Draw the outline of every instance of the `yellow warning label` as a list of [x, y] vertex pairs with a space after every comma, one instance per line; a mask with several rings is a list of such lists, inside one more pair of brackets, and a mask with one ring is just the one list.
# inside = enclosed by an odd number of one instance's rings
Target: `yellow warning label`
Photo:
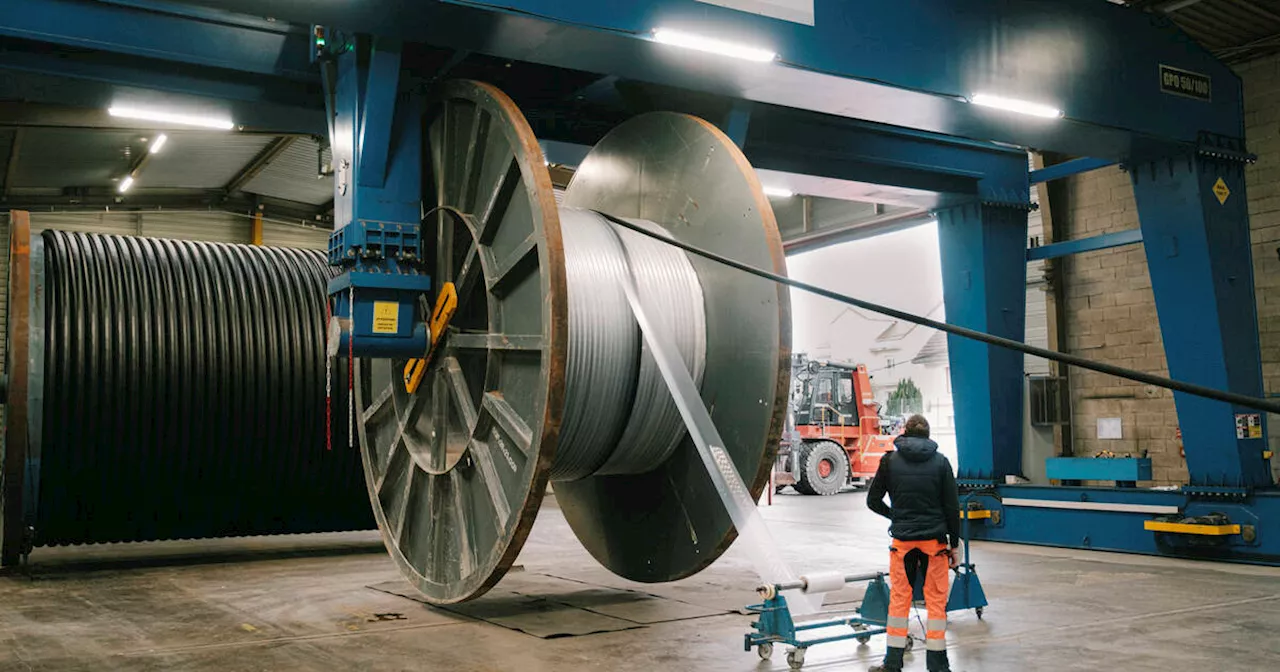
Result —
[[1220, 177], [1213, 186], [1213, 193], [1223, 206], [1231, 194], [1230, 190], [1224, 180]]
[[373, 333], [384, 334], [393, 334], [398, 332], [399, 303], [395, 302], [389, 302], [375, 301], [373, 308], [373, 318], [372, 329]]

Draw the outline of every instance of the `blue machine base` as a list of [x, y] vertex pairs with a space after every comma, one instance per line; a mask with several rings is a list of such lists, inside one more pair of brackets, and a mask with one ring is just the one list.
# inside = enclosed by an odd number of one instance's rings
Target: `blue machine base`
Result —
[[1150, 458], [1092, 458], [1058, 457], [1045, 460], [1047, 478], [1055, 480], [1084, 480], [1126, 482], [1147, 481], [1152, 480], [1152, 462]]
[[[418, 306], [419, 298], [431, 290], [431, 278], [423, 274], [398, 274], [348, 271], [330, 280], [327, 291], [334, 299], [334, 314], [342, 318], [348, 318], [350, 326], [341, 335], [340, 353], [346, 354], [350, 349], [356, 357], [392, 358], [402, 359], [424, 357], [430, 341], [424, 319]], [[350, 348], [352, 332], [354, 335], [354, 347]], [[354, 295], [354, 306], [350, 305]]]
[[[1145, 489], [1002, 485], [969, 495], [993, 512], [992, 520], [973, 526], [973, 539], [1049, 546], [1270, 565], [1280, 565], [1280, 492], [1273, 489], [1248, 493], [1223, 489], [1219, 491], [1165, 491]], [[1144, 522], [1166, 517], [1191, 518], [1213, 514], [1224, 515], [1246, 533], [1217, 536], [1155, 532], [1144, 529]]]
[[[759, 616], [757, 620], [752, 622], [752, 631], [744, 635], [744, 651], [763, 645], [786, 644], [802, 650], [816, 645], [851, 640], [864, 644], [872, 637], [885, 634], [889, 600], [889, 585], [881, 576], [869, 582], [858, 615], [842, 618], [810, 621], [797, 625], [793, 620], [785, 597], [780, 594], [759, 604], [750, 605], [746, 608], [749, 613]], [[849, 628], [847, 632], [810, 638], [806, 638], [804, 634], [830, 628]]]

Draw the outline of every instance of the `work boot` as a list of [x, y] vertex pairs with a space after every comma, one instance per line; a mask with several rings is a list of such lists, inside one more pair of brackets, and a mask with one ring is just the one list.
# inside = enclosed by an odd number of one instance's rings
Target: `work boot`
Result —
[[868, 672], [902, 672], [903, 668], [903, 658], [905, 650], [901, 648], [888, 647], [882, 664], [869, 668]]
[[926, 664], [928, 672], [951, 672], [951, 668], [949, 664], [948, 653], [944, 650], [940, 651], [926, 651]]

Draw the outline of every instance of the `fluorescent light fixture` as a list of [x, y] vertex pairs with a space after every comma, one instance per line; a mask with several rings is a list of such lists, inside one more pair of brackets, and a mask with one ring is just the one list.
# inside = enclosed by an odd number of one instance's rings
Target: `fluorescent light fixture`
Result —
[[180, 125], [194, 126], [219, 130], [230, 130], [234, 128], [234, 123], [229, 119], [197, 115], [191, 115], [167, 112], [159, 110], [118, 106], [113, 106], [108, 109], [109, 116]]
[[763, 187], [763, 191], [766, 196], [781, 198], [789, 198], [794, 196], [794, 192], [786, 188], [765, 186]]
[[134, 176], [126, 176], [119, 182], [118, 189], [119, 193], [125, 193], [130, 189], [134, 182]]
[[153, 139], [149, 152], [152, 154], [156, 154], [164, 147], [169, 137], [165, 134], [160, 134]]
[[653, 31], [653, 39], [660, 43], [757, 62], [770, 62], [777, 58], [776, 52], [764, 49], [734, 43], [666, 28], [658, 28]]
[[980, 93], [972, 96], [970, 103], [982, 106], [995, 108], [1045, 118], [1059, 118], [1063, 116], [1062, 110], [1046, 105], [987, 94]]

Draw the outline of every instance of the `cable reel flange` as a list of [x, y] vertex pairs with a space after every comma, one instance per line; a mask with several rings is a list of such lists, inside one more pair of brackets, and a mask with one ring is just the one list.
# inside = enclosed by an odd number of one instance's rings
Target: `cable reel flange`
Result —
[[484, 593], [506, 573], [524, 543], [541, 504], [561, 422], [567, 338], [563, 249], [553, 189], [536, 137], [515, 104], [497, 88], [477, 82], [457, 81], [443, 84], [424, 117], [430, 156], [426, 170], [436, 201], [423, 224], [424, 232], [436, 231], [435, 283], [454, 281], [458, 296], [458, 308], [416, 394], [406, 392], [402, 361], [361, 358], [356, 363], [356, 413], [366, 481], [383, 540], [402, 574], [433, 604], [457, 603]]
[[[785, 258], [774, 214], [754, 171], [738, 147], [723, 132], [704, 120], [684, 114], [657, 112], [633, 117], [605, 135], [580, 165], [563, 198], [563, 207], [599, 211], [615, 217], [655, 222], [676, 239], [785, 275]], [[557, 500], [573, 531], [595, 559], [620, 577], [643, 582], [666, 582], [688, 577], [706, 568], [736, 540], [736, 531], [691, 439], [686, 435], [674, 454], [658, 469], [639, 475], [599, 476], [554, 484]], [[785, 419], [790, 370], [790, 306], [787, 288], [690, 255], [703, 292], [706, 315], [706, 360], [700, 393], [754, 501], [766, 487]]]

